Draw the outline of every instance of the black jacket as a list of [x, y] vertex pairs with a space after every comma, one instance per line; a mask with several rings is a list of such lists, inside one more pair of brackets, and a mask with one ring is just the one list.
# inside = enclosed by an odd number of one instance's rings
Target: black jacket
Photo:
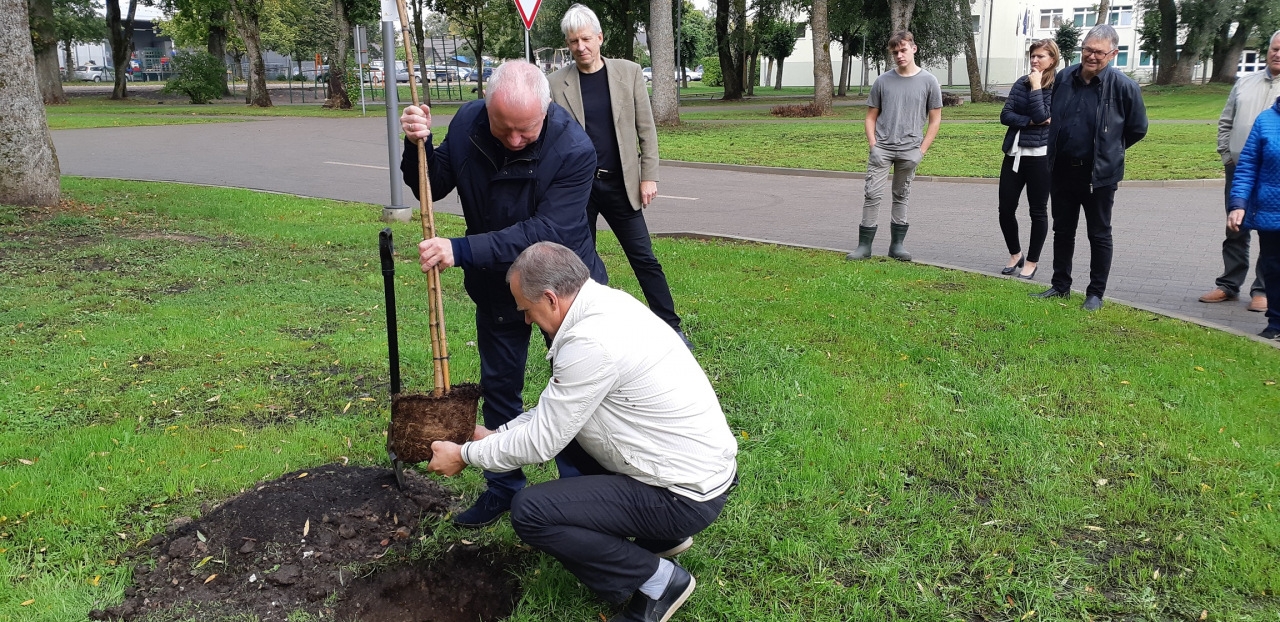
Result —
[[1051, 111], [1052, 93], [1045, 89], [1030, 90], [1028, 77], [1023, 76], [1012, 86], [1000, 116], [1001, 123], [1009, 127], [1002, 144], [1002, 153], [1007, 154], [1012, 148], [1015, 135], [1020, 131], [1019, 146], [1031, 148], [1045, 146], [1049, 143], [1050, 125], [1036, 125], [1050, 118]]
[[[593, 279], [605, 285], [608, 279], [587, 224], [586, 208], [595, 174], [595, 150], [584, 131], [563, 108], [551, 102], [539, 139], [517, 154], [509, 152], [491, 135], [485, 100], [477, 100], [463, 105], [450, 123], [448, 134], [438, 147], [426, 144], [432, 200], [440, 200], [456, 188], [466, 223], [466, 242], [470, 250], [470, 258], [454, 256], [463, 270], [466, 290], [477, 306], [511, 314], [517, 306], [504, 279], [508, 268], [525, 248], [539, 241], [553, 241], [574, 250], [587, 266]], [[418, 196], [419, 163], [416, 144], [406, 138], [401, 168], [406, 185]]]
[[[1125, 150], [1143, 138], [1147, 131], [1147, 118], [1140, 88], [1135, 82], [1113, 67], [1108, 66], [1097, 75], [1102, 82], [1095, 122], [1096, 130], [1093, 143], [1093, 167], [1090, 184], [1095, 187], [1117, 184], [1123, 177]], [[1056, 76], [1052, 97], [1052, 115], [1049, 148], [1049, 167], [1054, 167], [1057, 148], [1056, 141], [1061, 129], [1074, 122], [1069, 110], [1073, 103], [1075, 91], [1075, 78], [1081, 69], [1080, 63], [1061, 70]]]

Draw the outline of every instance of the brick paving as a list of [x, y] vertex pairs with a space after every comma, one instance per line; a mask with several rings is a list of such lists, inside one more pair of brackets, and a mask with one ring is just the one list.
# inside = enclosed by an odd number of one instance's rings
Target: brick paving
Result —
[[[389, 195], [384, 118], [374, 116], [352, 120], [284, 118], [240, 123], [67, 130], [52, 133], [64, 175], [184, 182], [239, 187], [386, 205]], [[1166, 184], [1126, 183], [1117, 191], [1113, 219], [1115, 254], [1106, 298], [1239, 334], [1253, 335], [1266, 326], [1264, 315], [1246, 311], [1247, 301], [1213, 304], [1198, 303], [1197, 297], [1211, 288], [1222, 267], [1220, 250], [1224, 220], [1221, 181]], [[844, 251], [856, 246], [863, 180], [856, 174], [675, 163], [663, 163], [658, 198], [646, 214], [654, 234], [697, 233]], [[919, 262], [997, 275], [1008, 259], [996, 218], [997, 187], [993, 180], [951, 180], [920, 177], [912, 187], [908, 248]], [[1010, 281], [1010, 290], [1019, 294], [1045, 289], [1051, 276], [1052, 232], [1033, 285]], [[1080, 293], [1087, 284], [1088, 247], [1082, 217], [1077, 242], [1073, 289]], [[882, 229], [873, 250], [882, 256], [888, 247], [888, 204], [881, 210]], [[435, 205], [442, 212], [461, 213], [453, 195]], [[1019, 212], [1024, 245], [1029, 224], [1024, 203]], [[129, 157], [118, 157], [117, 144], [128, 144]]]

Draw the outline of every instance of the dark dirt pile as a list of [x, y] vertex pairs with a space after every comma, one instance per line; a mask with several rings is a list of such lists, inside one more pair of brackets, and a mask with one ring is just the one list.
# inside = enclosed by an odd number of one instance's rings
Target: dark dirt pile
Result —
[[[473, 546], [451, 546], [439, 559], [408, 561], [403, 555], [420, 532], [421, 519], [444, 514], [452, 501], [449, 492], [413, 471], [406, 472], [406, 490], [398, 490], [391, 469], [329, 465], [289, 473], [230, 499], [208, 511], [199, 520], [181, 519], [129, 556], [137, 560], [123, 604], [88, 614], [94, 620], [164, 619], [167, 610], [184, 617], [197, 610], [201, 619], [250, 613], [262, 620], [284, 620], [292, 612], [305, 611], [323, 619], [422, 622], [496, 620], [511, 614], [520, 592], [511, 569], [518, 560]], [[392, 551], [395, 562], [377, 562]]]

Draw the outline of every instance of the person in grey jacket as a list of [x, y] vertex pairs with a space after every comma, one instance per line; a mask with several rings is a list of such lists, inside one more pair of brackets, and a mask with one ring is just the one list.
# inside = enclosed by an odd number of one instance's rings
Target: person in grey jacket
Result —
[[[1030, 71], [1013, 85], [1001, 113], [1001, 122], [1008, 127], [1002, 147], [1004, 155], [999, 182], [999, 223], [1011, 258], [1001, 275], [1011, 275], [1018, 271], [1018, 279], [1032, 279], [1037, 272], [1039, 258], [1048, 230], [1049, 171], [1047, 154], [1051, 120], [1051, 91], [1061, 54], [1054, 39], [1042, 39], [1032, 42], [1029, 49]], [[1016, 208], [1024, 185], [1026, 189], [1031, 223], [1028, 252], [1024, 255], [1020, 244]]]
[[736, 481], [736, 441], [709, 380], [694, 357], [670, 328], [629, 294], [592, 282], [587, 268], [572, 250], [551, 242], [540, 242], [523, 251], [507, 273], [510, 290], [526, 320], [553, 337], [547, 353], [552, 374], [535, 407], [495, 430], [476, 426], [472, 441], [459, 445], [446, 441], [433, 442], [429, 471], [452, 477], [471, 464], [495, 472], [546, 461], [576, 440], [587, 454], [575, 466], [580, 474], [526, 487], [513, 497], [511, 527], [524, 542], [553, 556], [601, 598], [617, 604], [631, 600], [613, 621], [664, 622], [691, 595], [696, 583], [692, 575], [668, 558], [688, 549], [693, 537], [718, 517]]
[[599, 53], [604, 37], [599, 20], [593, 10], [575, 3], [565, 13], [560, 25], [575, 61], [553, 73], [548, 78], [553, 101], [568, 110], [587, 133], [596, 149], [597, 167], [587, 208], [587, 220], [594, 240], [598, 215], [603, 217], [616, 237], [635, 274], [649, 308], [670, 326], [692, 347], [681, 329], [681, 324], [665, 274], [653, 250], [643, 211], [657, 195], [659, 164], [656, 126], [640, 66], [631, 61], [605, 58]]
[[1068, 298], [1072, 281], [1071, 275], [1076, 233], [1080, 212], [1084, 213], [1090, 247], [1090, 280], [1082, 308], [1091, 312], [1101, 308], [1112, 260], [1111, 216], [1116, 188], [1124, 173], [1125, 150], [1147, 135], [1147, 119], [1140, 89], [1136, 82], [1108, 64], [1117, 55], [1119, 38], [1114, 28], [1102, 23], [1088, 31], [1081, 48], [1082, 62], [1062, 70], [1056, 75], [1051, 113], [1052, 120], [1048, 153], [1051, 176], [1051, 193], [1054, 240], [1052, 287], [1034, 296], [1042, 298]]
[[[1270, 37], [1265, 70], [1246, 74], [1236, 80], [1218, 123], [1218, 152], [1222, 159], [1225, 171], [1225, 192], [1228, 205], [1237, 163], [1255, 118], [1280, 96], [1280, 30]], [[1247, 228], [1233, 231], [1228, 228], [1222, 244], [1224, 271], [1215, 281], [1216, 288], [1198, 298], [1201, 303], [1216, 303], [1237, 300], [1249, 271], [1250, 232]], [[1255, 268], [1255, 278], [1250, 287], [1250, 303], [1247, 308], [1251, 311], [1264, 312], [1268, 309], [1266, 289], [1260, 266]]]

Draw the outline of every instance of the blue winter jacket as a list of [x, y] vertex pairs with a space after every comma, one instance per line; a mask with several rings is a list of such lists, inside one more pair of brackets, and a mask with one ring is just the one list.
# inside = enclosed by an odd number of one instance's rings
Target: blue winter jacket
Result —
[[1255, 120], [1236, 167], [1231, 190], [1230, 209], [1246, 209], [1243, 228], [1264, 231], [1280, 231], [1280, 97], [1272, 107], [1262, 112]]
[[1040, 89], [1032, 90], [1029, 85], [1029, 79], [1024, 75], [1013, 84], [1000, 116], [1001, 123], [1009, 127], [1002, 144], [1002, 153], [1008, 154], [1013, 146], [1014, 137], [1021, 131], [1019, 138], [1019, 146], [1032, 148], [1046, 146], [1049, 141], [1050, 125], [1032, 125], [1041, 123], [1050, 118], [1052, 98], [1051, 89]]
[[[426, 146], [432, 200], [440, 200], [456, 188], [466, 223], [465, 238], [453, 239], [455, 263], [464, 270], [464, 286], [475, 304], [498, 313], [513, 313], [517, 306], [505, 281], [506, 271], [522, 251], [538, 241], [552, 241], [572, 249], [586, 264], [594, 281], [607, 285], [607, 276], [587, 224], [587, 205], [596, 169], [595, 149], [581, 126], [560, 106], [551, 102], [539, 139], [518, 153], [509, 152], [491, 133], [485, 100], [464, 103], [450, 123], [448, 134], [437, 148], [428, 140]], [[419, 163], [416, 144], [406, 138], [401, 168], [406, 185], [418, 196]]]

